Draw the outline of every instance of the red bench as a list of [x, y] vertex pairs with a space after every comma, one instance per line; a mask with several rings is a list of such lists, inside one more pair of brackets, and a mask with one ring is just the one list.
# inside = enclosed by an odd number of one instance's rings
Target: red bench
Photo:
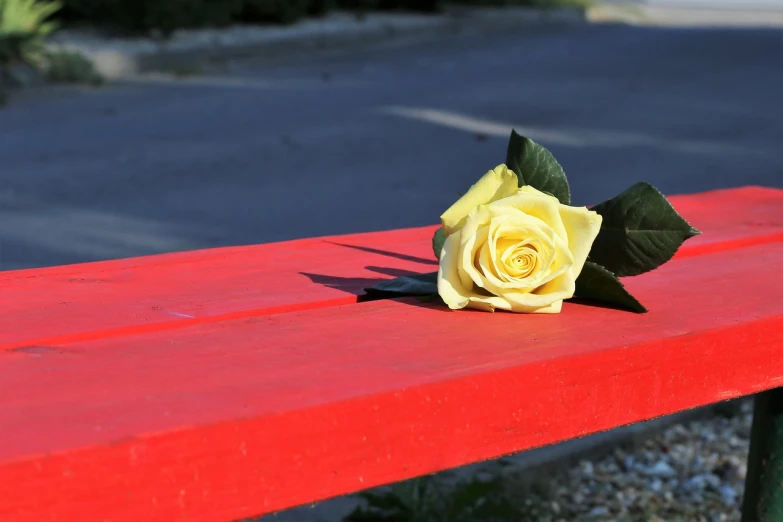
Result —
[[783, 190], [750, 187], [670, 198], [680, 213], [704, 234], [689, 241], [666, 266], [625, 282], [651, 311], [642, 315], [568, 302], [559, 316], [455, 311], [414, 299], [362, 302], [363, 289], [393, 275], [435, 271], [430, 242], [433, 227], [192, 252], [0, 273], [0, 521], [226, 521], [263, 514], [318, 500], [759, 392], [750, 468], [745, 520], [771, 520], [776, 508], [783, 518], [782, 468], [783, 426], [780, 388], [783, 382]]

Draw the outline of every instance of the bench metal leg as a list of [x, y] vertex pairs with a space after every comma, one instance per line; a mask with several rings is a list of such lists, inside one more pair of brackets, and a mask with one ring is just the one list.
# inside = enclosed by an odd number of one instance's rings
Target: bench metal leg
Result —
[[759, 394], [755, 397], [754, 412], [747, 475], [743, 503], [742, 522], [783, 522], [783, 387]]

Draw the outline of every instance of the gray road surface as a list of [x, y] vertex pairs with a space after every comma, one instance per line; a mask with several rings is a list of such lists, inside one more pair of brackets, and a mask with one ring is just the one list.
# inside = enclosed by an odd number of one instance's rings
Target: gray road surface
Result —
[[749, 184], [783, 187], [783, 33], [778, 29], [669, 29], [606, 25], [532, 29], [492, 35], [456, 35], [447, 39], [397, 42], [375, 48], [242, 64], [226, 74], [167, 81], [149, 78], [92, 91], [66, 90], [21, 96], [0, 112], [0, 270], [148, 254], [176, 250], [273, 241], [309, 236], [428, 225], [481, 174], [503, 161], [507, 137], [512, 126], [549, 146], [567, 170], [578, 205], [613, 196], [638, 180], [648, 180], [669, 194]]

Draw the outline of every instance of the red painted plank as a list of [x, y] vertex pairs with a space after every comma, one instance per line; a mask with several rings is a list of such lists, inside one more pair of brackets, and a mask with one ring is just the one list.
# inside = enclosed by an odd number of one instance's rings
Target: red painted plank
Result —
[[[430, 240], [434, 226], [416, 229], [305, 240], [263, 245], [170, 254], [88, 264], [0, 273], [0, 292], [5, 296], [0, 305], [0, 350], [23, 345], [45, 344], [140, 333], [237, 318], [353, 303], [364, 288], [386, 278], [409, 272], [422, 273], [436, 268], [430, 248]], [[678, 256], [690, 256], [781, 240], [783, 236], [783, 190], [753, 187], [673, 197], [671, 202], [704, 234], [689, 241]]]
[[88, 264], [0, 273], [0, 293], [7, 297], [0, 304], [0, 350], [24, 344], [42, 344], [90, 338], [94, 330], [115, 330], [96, 332], [97, 336], [131, 334], [150, 330], [264, 314], [281, 313], [317, 307], [354, 303], [366, 287], [393, 276], [437, 270], [437, 264], [429, 246], [435, 226], [417, 229], [301, 240], [263, 245], [178, 253]]
[[0, 421], [3, 442], [0, 446], [0, 520], [17, 522], [102, 520], [109, 521], [218, 521], [246, 517], [537, 446], [783, 385], [783, 281], [776, 275], [783, 258], [783, 244], [778, 243], [672, 261], [664, 268], [627, 281], [651, 312], [643, 315], [567, 303], [562, 314], [549, 316], [453, 312], [410, 300], [377, 302], [207, 324], [131, 337], [0, 352]]

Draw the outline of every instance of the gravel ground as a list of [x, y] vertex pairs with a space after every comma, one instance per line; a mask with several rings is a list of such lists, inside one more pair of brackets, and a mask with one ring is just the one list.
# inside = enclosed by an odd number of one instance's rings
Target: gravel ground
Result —
[[746, 401], [738, 405], [738, 410], [716, 418], [673, 427], [643, 443], [638, 449], [630, 451], [616, 450], [613, 455], [597, 462], [583, 462], [532, 495], [528, 493], [525, 512], [538, 522], [603, 521], [630, 522], [739, 522], [752, 416], [752, 402]]

